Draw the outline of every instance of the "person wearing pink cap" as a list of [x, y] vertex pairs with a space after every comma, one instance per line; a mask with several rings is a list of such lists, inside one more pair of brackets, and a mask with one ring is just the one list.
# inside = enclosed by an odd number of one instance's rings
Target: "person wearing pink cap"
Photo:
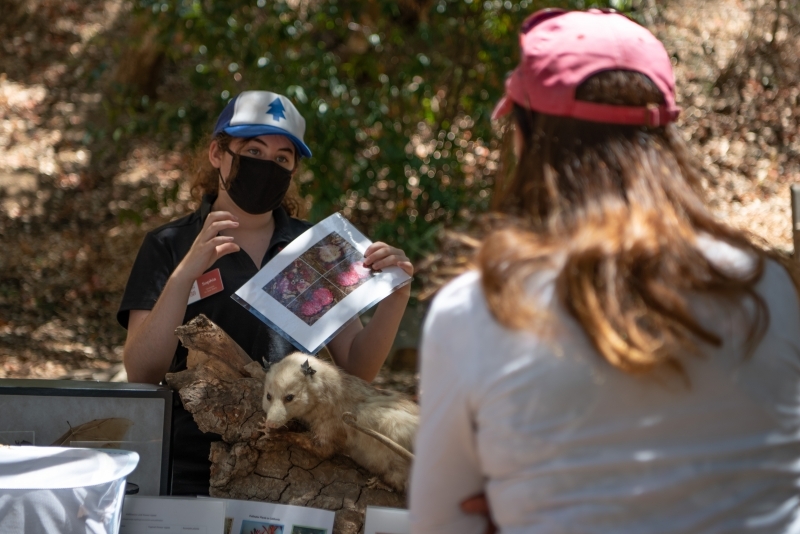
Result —
[[[202, 313], [220, 327], [255, 360], [275, 363], [298, 349], [230, 297], [293, 240], [313, 225], [298, 218], [302, 201], [291, 185], [301, 159], [312, 155], [304, 141], [305, 121], [288, 97], [268, 91], [245, 91], [233, 98], [223, 110], [208, 141], [201, 144], [196, 157], [192, 189], [204, 195], [198, 211], [148, 232], [135, 260], [116, 319], [128, 332], [123, 357], [129, 381], [158, 384], [167, 372], [179, 372], [187, 367], [187, 351], [174, 334], [176, 328]], [[346, 371], [371, 382], [388, 356], [411, 292], [408, 285], [381, 301], [366, 327], [358, 319], [351, 322], [326, 345], [336, 364]], [[201, 431], [176, 394], [172, 417], [171, 456], [171, 494], [193, 495], [209, 493], [210, 443], [221, 438]], [[413, 266], [402, 250], [378, 241], [365, 250], [364, 266], [379, 270], [395, 265], [413, 275]], [[193, 288], [209, 274], [219, 290], [201, 298], [194, 297]]]
[[[716, 220], [702, 201], [701, 175], [673, 122], [678, 115], [670, 57], [653, 34], [619, 13], [595, 10], [572, 12], [550, 10], [534, 13], [521, 28], [521, 61], [507, 80], [505, 95], [495, 110], [495, 118], [509, 117], [505, 144], [514, 166], [499, 176], [494, 200], [501, 224], [483, 240], [476, 257], [476, 269], [457, 278], [439, 292], [425, 321], [421, 351], [421, 418], [410, 485], [410, 519], [413, 533], [483, 533], [491, 521], [502, 533], [623, 533], [800, 532], [800, 281], [773, 252], [756, 247], [745, 233]], [[490, 517], [466, 513], [485, 506]]]

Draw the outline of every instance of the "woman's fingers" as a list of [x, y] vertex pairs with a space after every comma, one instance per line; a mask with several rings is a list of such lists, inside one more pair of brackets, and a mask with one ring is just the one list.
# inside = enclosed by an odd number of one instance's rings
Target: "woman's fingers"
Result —
[[481, 494], [468, 498], [461, 502], [460, 507], [463, 512], [469, 514], [489, 515], [489, 509], [488, 502], [484, 494]]
[[198, 239], [202, 239], [201, 235], [210, 237], [226, 229], [238, 227], [239, 223], [237, 217], [230, 213], [225, 211], [216, 211], [208, 214], [208, 215], [198, 236]]
[[239, 245], [232, 242], [229, 242], [216, 246], [216, 253], [217, 259], [225, 255], [232, 253], [238, 252], [240, 249]]
[[388, 246], [385, 243], [381, 242], [374, 242], [366, 249], [364, 253], [365, 257], [369, 256], [374, 253], [377, 249]]
[[412, 263], [409, 261], [401, 261], [397, 263], [398, 268], [399, 267], [410, 276], [413, 276], [414, 272], [414, 268]]
[[220, 220], [229, 220], [238, 221], [238, 217], [229, 212], [225, 211], [213, 211], [208, 214], [205, 223], [204, 221], [204, 226]]
[[414, 269], [409, 259], [402, 250], [388, 245], [381, 242], [377, 242], [370, 245], [365, 252], [365, 256], [364, 265], [375, 270], [379, 270], [395, 265], [401, 268], [410, 275], [413, 275]]
[[410, 274], [413, 274], [413, 267], [407, 257], [395, 255], [389, 255], [378, 261], [373, 261], [370, 265], [364, 264], [375, 270], [381, 270], [388, 267], [395, 266], [401, 267], [402, 269]]
[[393, 251], [402, 253], [402, 250], [394, 248], [383, 242], [374, 242], [366, 250], [364, 254], [365, 256], [365, 260], [372, 262], [380, 259], [393, 252]]
[[203, 228], [197, 238], [195, 244], [209, 244], [214, 243], [214, 246], [219, 243], [218, 238], [224, 238], [231, 241], [234, 239], [228, 236], [219, 236], [218, 234], [225, 230], [238, 227], [239, 223], [237, 218], [228, 212], [220, 211], [209, 213], [204, 224]]
[[481, 494], [468, 498], [461, 502], [460, 507], [461, 511], [467, 514], [474, 515], [481, 515], [486, 517], [488, 521], [487, 529], [486, 529], [485, 534], [494, 534], [498, 531], [491, 518], [490, 509], [485, 494]]
[[204, 258], [206, 264], [204, 270], [211, 266], [216, 260], [225, 255], [240, 251], [240, 246], [235, 243], [233, 236], [224, 236], [216, 235], [204, 243], [197, 244], [199, 248], [198, 252], [200, 256]]
[[229, 220], [219, 220], [221, 221], [216, 221], [210, 224], [201, 231], [201, 236], [211, 237], [225, 230], [235, 228], [239, 226], [239, 224], [237, 221]]
[[196, 278], [201, 275], [222, 256], [239, 251], [240, 247], [234, 243], [234, 238], [230, 236], [218, 235], [225, 230], [238, 227], [238, 219], [229, 212], [218, 211], [209, 213], [200, 232], [189, 251], [182, 261], [183, 271], [189, 276]]
[[216, 236], [208, 241], [209, 246], [218, 247], [222, 245], [234, 242], [234, 238], [230, 236]]

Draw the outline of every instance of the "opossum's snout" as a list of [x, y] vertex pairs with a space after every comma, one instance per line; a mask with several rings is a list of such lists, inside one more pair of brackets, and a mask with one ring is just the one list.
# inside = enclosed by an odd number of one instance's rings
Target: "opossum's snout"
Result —
[[268, 391], [266, 391], [262, 401], [262, 406], [267, 415], [266, 420], [267, 427], [272, 428], [278, 428], [285, 425], [292, 418], [302, 415], [305, 411], [303, 408], [305, 404], [305, 395], [301, 394], [297, 396], [294, 394], [284, 394], [280, 397], [274, 396]]
[[262, 405], [267, 415], [267, 426], [270, 428], [278, 428], [286, 424], [290, 419], [303, 417], [309, 410], [308, 396], [305, 391], [300, 390], [295, 393], [284, 393], [279, 397], [268, 392], [264, 392], [264, 397]]
[[276, 402], [272, 404], [267, 412], [266, 425], [268, 428], [275, 429], [279, 428], [285, 425], [289, 419], [286, 412], [285, 408], [282, 403]]
[[266, 426], [273, 429], [278, 428], [286, 424], [289, 418], [286, 409], [286, 407], [281, 398], [273, 398], [272, 394], [268, 391], [265, 391], [262, 401], [262, 406], [267, 415], [266, 420]]

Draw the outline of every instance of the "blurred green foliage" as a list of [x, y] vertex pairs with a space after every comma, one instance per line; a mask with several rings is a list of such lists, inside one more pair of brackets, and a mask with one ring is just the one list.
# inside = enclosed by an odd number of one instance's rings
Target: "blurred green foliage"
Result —
[[[143, 29], [153, 31], [169, 62], [185, 82], [187, 94], [153, 103], [146, 97], [126, 102], [139, 110], [136, 120], [128, 120], [113, 135], [157, 133], [167, 145], [186, 136], [194, 144], [212, 128], [215, 118], [231, 97], [247, 89], [267, 89], [290, 96], [307, 120], [306, 141], [315, 155], [305, 163], [300, 192], [314, 201], [309, 220], [316, 221], [339, 209], [374, 240], [384, 240], [402, 247], [414, 259], [433, 249], [437, 231], [487, 209], [496, 162], [491, 154], [497, 143], [489, 115], [502, 93], [503, 80], [518, 59], [518, 30], [526, 15], [542, 7], [583, 8], [599, 4], [573, 0], [402, 0], [398, 2], [383, 0], [138, 0], [133, 13]], [[627, 0], [609, 1], [600, 6], [629, 10]]]

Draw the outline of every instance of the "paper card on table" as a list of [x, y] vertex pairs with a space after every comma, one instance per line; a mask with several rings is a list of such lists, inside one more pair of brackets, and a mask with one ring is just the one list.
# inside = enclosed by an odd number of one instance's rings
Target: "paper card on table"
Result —
[[228, 499], [206, 499], [199, 500], [221, 500], [225, 506], [225, 527], [224, 534], [250, 534], [254, 532], [260, 534], [332, 534], [335, 512], [315, 508], [262, 502]]
[[119, 534], [153, 534], [153, 532], [207, 534], [219, 534], [223, 532], [225, 521], [225, 506], [222, 500], [172, 497], [148, 497], [126, 496], [123, 505]]
[[365, 516], [364, 534], [409, 534], [410, 530], [408, 510], [385, 507], [371, 506], [367, 506]]
[[237, 302], [285, 337], [300, 350], [309, 353], [316, 353], [354, 318], [398, 289], [411, 281], [411, 277], [396, 265], [377, 272], [363, 266], [364, 254], [371, 242], [341, 215], [337, 213], [327, 218], [305, 232], [288, 245], [232, 296]]

